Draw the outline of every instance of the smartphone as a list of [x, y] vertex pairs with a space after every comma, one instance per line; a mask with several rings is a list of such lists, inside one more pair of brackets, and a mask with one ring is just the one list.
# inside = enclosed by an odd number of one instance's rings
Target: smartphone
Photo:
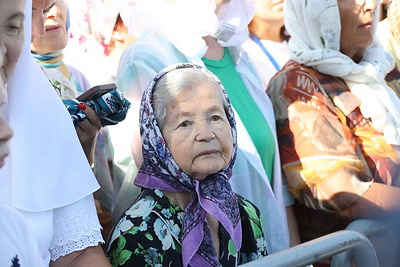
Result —
[[102, 95], [117, 88], [115, 83], [109, 83], [111, 84], [98, 85], [91, 88], [87, 91], [78, 96], [76, 99], [81, 102], [86, 101], [91, 99]]

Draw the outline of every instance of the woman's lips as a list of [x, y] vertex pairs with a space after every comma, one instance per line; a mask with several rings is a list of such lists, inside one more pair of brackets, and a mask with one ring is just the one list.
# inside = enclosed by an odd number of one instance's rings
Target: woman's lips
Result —
[[373, 25], [373, 21], [371, 20], [367, 22], [360, 25], [362, 26], [359, 27], [372, 27]]
[[280, 1], [278, 1], [272, 4], [274, 5], [271, 6], [282, 6], [284, 1], [282, 0]]
[[46, 26], [46, 32], [53, 31], [57, 30], [61, 28], [61, 26], [57, 25], [54, 25], [50, 26]]
[[218, 153], [218, 150], [206, 150], [208, 151], [204, 151], [200, 153], [197, 155], [198, 157], [201, 156], [205, 156], [210, 155], [216, 153]]

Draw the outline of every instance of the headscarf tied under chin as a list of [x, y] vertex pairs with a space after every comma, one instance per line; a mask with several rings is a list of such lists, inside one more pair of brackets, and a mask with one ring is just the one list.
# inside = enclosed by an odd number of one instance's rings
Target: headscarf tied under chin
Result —
[[[177, 192], [186, 192], [194, 195], [185, 209], [181, 234], [183, 266], [219, 266], [210, 231], [205, 219], [206, 213], [210, 214], [218, 220], [230, 234], [237, 251], [241, 248], [241, 224], [238, 203], [229, 183], [237, 150], [235, 121], [233, 111], [230, 104], [227, 116], [232, 130], [233, 142], [233, 156], [227, 167], [214, 174], [210, 175], [203, 181], [193, 180], [181, 170], [172, 157], [155, 118], [152, 103], [154, 86], [163, 75], [171, 71], [182, 68], [193, 68], [213, 75], [204, 68], [196, 65], [183, 63], [168, 67], [159, 72], [149, 84], [143, 94], [140, 110], [140, 127], [142, 142], [143, 163], [135, 180], [135, 184], [142, 187]], [[224, 97], [228, 100], [225, 90], [223, 90]]]
[[[384, 78], [394, 68], [394, 61], [392, 55], [383, 49], [375, 37], [373, 43], [365, 50], [362, 60], [356, 64], [351, 58], [340, 52], [340, 38], [341, 32], [340, 17], [337, 0], [286, 0], [284, 4], [285, 27], [290, 35], [289, 45], [292, 59], [306, 66], [312, 67], [322, 73], [341, 78], [345, 81], [351, 92], [357, 96], [361, 101], [360, 109], [363, 116], [371, 119], [375, 129], [384, 134], [386, 141], [391, 144], [400, 145], [400, 102], [397, 96], [386, 84]], [[376, 26], [378, 14], [376, 14], [375, 19]]]

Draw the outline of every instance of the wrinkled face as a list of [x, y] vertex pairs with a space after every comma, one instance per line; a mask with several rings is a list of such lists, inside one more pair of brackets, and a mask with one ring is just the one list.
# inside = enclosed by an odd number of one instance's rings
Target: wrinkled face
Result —
[[197, 180], [203, 180], [206, 176], [217, 172], [228, 165], [232, 157], [233, 145], [233, 139], [230, 125], [223, 107], [223, 96], [219, 89], [212, 85], [207, 83], [197, 87], [186, 89], [175, 98], [168, 103], [166, 121], [162, 130], [162, 134], [171, 153], [178, 166], [191, 178]]
[[284, 0], [255, 0], [255, 15], [254, 13], [255, 18], [268, 22], [270, 24], [275, 24], [280, 27], [282, 27], [284, 23], [283, 10], [283, 6]]
[[338, 4], [341, 21], [341, 25], [340, 48], [341, 52], [350, 57], [357, 62], [362, 58], [362, 55], [367, 47], [372, 43], [374, 36], [374, 26], [373, 24], [375, 15], [375, 11], [377, 7], [376, 0], [337, 0]]
[[47, 14], [46, 19], [44, 23], [45, 34], [34, 39], [31, 45], [31, 50], [38, 54], [44, 55], [53, 52], [63, 49], [66, 47], [68, 40], [66, 25], [67, 19], [67, 5], [62, 1], [58, 0], [55, 5], [51, 8]]
[[20, 54], [24, 39], [24, 19], [25, 17], [24, 12], [25, 0], [1, 0], [0, 3], [0, 74], [6, 77], [1, 77], [4, 83], [8, 80], [14, 70], [15, 66]]
[[46, 31], [44, 26], [47, 15], [51, 9], [55, 4], [56, 0], [32, 0], [32, 23], [31, 42], [32, 42], [37, 38], [44, 35]]
[[4, 161], [5, 157], [9, 154], [9, 147], [8, 143], [10, 139], [12, 136], [12, 132], [9, 126], [4, 117], [4, 107], [6, 99], [6, 94], [5, 81], [3, 81], [3, 76], [0, 76], [0, 168], [4, 166]]

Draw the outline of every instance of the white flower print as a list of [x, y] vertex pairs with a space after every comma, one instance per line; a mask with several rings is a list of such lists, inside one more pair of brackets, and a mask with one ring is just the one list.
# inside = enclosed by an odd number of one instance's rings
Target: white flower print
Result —
[[154, 226], [154, 230], [157, 236], [162, 243], [162, 248], [163, 250], [167, 250], [171, 247], [173, 243], [173, 239], [168, 226], [159, 218], [155, 220]]
[[167, 218], [169, 218], [167, 219], [171, 218], [172, 215], [169, 209], [170, 208], [165, 208], [167, 209], [162, 209], [161, 213]]
[[174, 236], [178, 237], [180, 233], [180, 227], [176, 224], [175, 224], [173, 220], [169, 220], [167, 221], [168, 227], [169, 227], [171, 231]]
[[132, 218], [141, 217], [144, 219], [147, 217], [154, 207], [156, 203], [154, 200], [155, 199], [147, 198], [147, 197], [142, 199], [133, 205], [130, 209], [126, 211], [126, 215], [130, 216]]
[[183, 221], [184, 213], [185, 212], [179, 212], [177, 215], [178, 220], [182, 222]]
[[155, 192], [155, 193], [158, 197], [162, 198], [164, 195], [165, 194], [161, 191], [157, 189], [153, 191]]
[[259, 257], [263, 257], [264, 256], [260, 253], [263, 251], [266, 251], [267, 247], [266, 241], [265, 238], [261, 237], [262, 238], [257, 238], [256, 240], [256, 244], [258, 249], [257, 253]]
[[140, 224], [139, 229], [141, 231], [146, 231], [148, 228], [147, 222], [145, 221], [144, 221]]
[[121, 235], [121, 232], [125, 232], [132, 228], [134, 226], [131, 221], [127, 220], [120, 220], [118, 224], [116, 225], [115, 230], [114, 230], [111, 238], [111, 242], [113, 241]]

